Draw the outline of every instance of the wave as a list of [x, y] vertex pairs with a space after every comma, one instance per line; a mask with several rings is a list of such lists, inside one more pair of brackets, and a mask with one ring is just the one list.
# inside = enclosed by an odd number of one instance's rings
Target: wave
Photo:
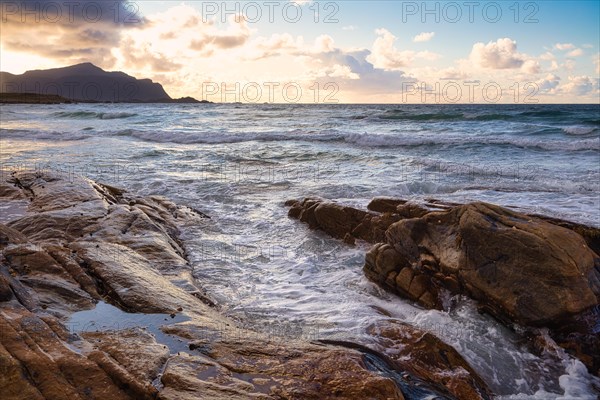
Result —
[[553, 151], [585, 151], [590, 150], [600, 151], [600, 140], [595, 139], [579, 140], [575, 141], [571, 140], [548, 140], [532, 139], [520, 137], [493, 137], [471, 136], [451, 136], [429, 137], [412, 137], [362, 133], [364, 134], [352, 134], [348, 135], [343, 139], [347, 142], [370, 147], [410, 147], [442, 145], [446, 146], [463, 145], [493, 145], [500, 146], [504, 145], [525, 148], [529, 148]]
[[544, 110], [542, 111], [531, 111], [523, 112], [519, 114], [520, 116], [535, 117], [554, 117], [552, 118], [568, 116], [573, 114], [572, 112], [556, 110]]
[[584, 136], [598, 129], [582, 126], [574, 126], [562, 128], [570, 136], [548, 139], [546, 135], [527, 136], [507, 135], [495, 136], [485, 135], [432, 133], [415, 135], [408, 132], [397, 134], [352, 133], [331, 129], [316, 131], [309, 131], [298, 129], [290, 131], [248, 132], [225, 132], [166, 130], [141, 130], [129, 128], [117, 130], [100, 131], [91, 135], [91, 131], [67, 132], [0, 129], [5, 137], [69, 140], [79, 140], [95, 136], [107, 136], [129, 138], [158, 143], [195, 144], [219, 144], [253, 142], [288, 142], [293, 141], [323, 143], [345, 143], [361, 147], [382, 148], [402, 147], [407, 148], [428, 146], [432, 147], [467, 146], [471, 147], [498, 146], [508, 146], [526, 149], [549, 151], [600, 151], [600, 138]]
[[107, 112], [92, 112], [86, 111], [68, 112], [63, 111], [59, 112], [56, 112], [51, 115], [61, 118], [82, 119], [101, 119], [105, 120], [112, 119], [117, 119], [133, 117], [139, 115], [134, 113], [120, 112], [113, 112], [115, 113]]
[[216, 144], [237, 143], [254, 141], [265, 142], [290, 141], [315, 142], [344, 142], [350, 144], [367, 147], [409, 147], [432, 146], [510, 146], [528, 149], [534, 149], [550, 151], [600, 151], [600, 140], [595, 139], [563, 140], [557, 139], [553, 140], [528, 138], [515, 136], [498, 137], [457, 135], [449, 136], [440, 135], [415, 137], [414, 136], [362, 133], [345, 133], [335, 130], [308, 133], [304, 131], [298, 130], [287, 132], [259, 132], [235, 133], [222, 133], [218, 134], [202, 132], [152, 131], [143, 131], [128, 129], [112, 134], [116, 136], [128, 136], [147, 141], [163, 143], [192, 144]]
[[80, 132], [70, 132], [48, 131], [42, 131], [22, 129], [10, 129], [0, 128], [0, 135], [4, 138], [31, 140], [29, 139], [43, 140], [76, 141], [89, 139], [92, 135], [87, 134]]
[[576, 125], [572, 126], [563, 127], [562, 130], [566, 133], [570, 135], [587, 135], [592, 133], [598, 130], [599, 129], [595, 127]]
[[464, 114], [461, 113], [457, 114], [437, 113], [425, 114], [410, 114], [408, 115], [404, 113], [399, 114], [395, 113], [387, 113], [379, 116], [380, 119], [396, 120], [419, 121], [432, 121], [451, 120], [464, 119]]
[[507, 114], [482, 114], [484, 115], [479, 115], [467, 116], [467, 119], [469, 119], [477, 121], [486, 121], [503, 120], [507, 120], [512, 119], [515, 117], [513, 115]]

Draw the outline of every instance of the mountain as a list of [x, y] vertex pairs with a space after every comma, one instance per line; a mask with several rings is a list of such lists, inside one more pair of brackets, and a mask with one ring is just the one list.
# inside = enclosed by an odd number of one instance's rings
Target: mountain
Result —
[[[85, 102], [174, 102], [161, 85], [149, 79], [137, 79], [122, 72], [108, 72], [90, 63], [83, 63], [67, 67], [42, 70], [36, 70], [28, 71], [20, 75], [16, 75], [6, 72], [0, 72], [0, 92], [9, 93], [32, 93], [46, 95], [58, 95], [70, 100]], [[188, 102], [198, 102], [190, 97]]]

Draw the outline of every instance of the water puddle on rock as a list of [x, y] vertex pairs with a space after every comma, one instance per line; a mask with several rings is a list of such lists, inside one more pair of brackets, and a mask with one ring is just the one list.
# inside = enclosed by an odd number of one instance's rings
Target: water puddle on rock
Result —
[[66, 325], [71, 333], [118, 331], [134, 328], [142, 328], [153, 334], [157, 342], [168, 347], [171, 354], [175, 354], [179, 352], [189, 351], [188, 343], [171, 335], [165, 333], [161, 330], [161, 326], [174, 324], [190, 320], [190, 318], [181, 314], [173, 314], [173, 318], [170, 314], [127, 313], [107, 303], [100, 301], [94, 309], [77, 312], [72, 314]]

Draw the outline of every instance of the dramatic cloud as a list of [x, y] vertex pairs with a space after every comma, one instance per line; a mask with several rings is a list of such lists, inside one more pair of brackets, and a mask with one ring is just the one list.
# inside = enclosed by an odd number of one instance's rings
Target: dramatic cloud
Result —
[[119, 45], [122, 31], [144, 27], [147, 22], [143, 17], [135, 3], [129, 3], [124, 0], [104, 1], [81, 0], [76, 2], [29, 1], [9, 2], [4, 1], [0, 3], [2, 18], [0, 22], [1, 32], [0, 39], [3, 49], [14, 52], [26, 52], [57, 60], [64, 64], [89, 61], [104, 67], [111, 67], [115, 61], [111, 49]]
[[375, 31], [378, 37], [375, 41], [372, 48], [372, 52], [369, 56], [368, 61], [372, 63], [375, 67], [388, 70], [394, 70], [409, 66], [415, 59], [419, 58], [431, 61], [439, 58], [439, 55], [428, 51], [417, 52], [408, 50], [404, 51], [400, 51], [393, 46], [397, 38], [387, 30], [382, 28]]
[[[193, 50], [207, 52], [205, 51], [211, 52], [218, 49], [229, 49], [242, 46], [246, 43], [250, 36], [251, 32], [244, 18], [240, 18], [233, 15], [229, 17], [229, 28], [225, 31], [219, 31], [215, 29], [206, 29], [202, 34], [200, 38], [191, 42], [190, 47]], [[206, 27], [212, 27], [212, 24], [207, 24]]]
[[142, 69], [150, 69], [146, 72], [169, 72], [196, 57], [210, 57], [216, 52], [221, 52], [242, 47], [247, 43], [252, 33], [245, 19], [237, 15], [230, 15], [227, 24], [218, 27], [214, 20], [203, 20], [201, 13], [195, 8], [183, 4], [169, 8], [164, 12], [147, 16], [148, 23], [141, 29], [125, 33], [119, 48], [115, 50], [124, 66], [129, 68]]
[[415, 42], [426, 42], [430, 40], [435, 36], [435, 32], [422, 32], [414, 37], [413, 40]]
[[525, 55], [517, 52], [517, 46], [516, 42], [508, 38], [501, 38], [495, 42], [491, 41], [487, 44], [479, 42], [473, 46], [470, 58], [476, 64], [484, 68], [497, 69], [511, 69], [520, 68], [525, 62]]

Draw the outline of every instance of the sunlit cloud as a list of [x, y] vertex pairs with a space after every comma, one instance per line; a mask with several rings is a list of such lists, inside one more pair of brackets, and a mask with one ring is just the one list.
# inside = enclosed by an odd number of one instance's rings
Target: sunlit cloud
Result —
[[435, 36], [435, 32], [422, 32], [414, 37], [413, 40], [415, 42], [425, 42], [429, 41]]

